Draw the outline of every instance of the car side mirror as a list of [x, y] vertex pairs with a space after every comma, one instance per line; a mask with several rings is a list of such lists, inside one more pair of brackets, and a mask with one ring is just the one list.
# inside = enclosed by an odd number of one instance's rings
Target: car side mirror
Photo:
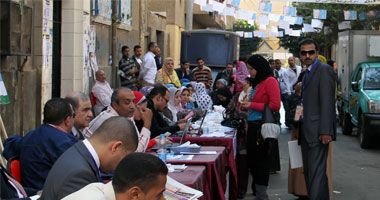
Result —
[[355, 92], [359, 92], [359, 83], [357, 82], [352, 82], [351, 85], [353, 91]]

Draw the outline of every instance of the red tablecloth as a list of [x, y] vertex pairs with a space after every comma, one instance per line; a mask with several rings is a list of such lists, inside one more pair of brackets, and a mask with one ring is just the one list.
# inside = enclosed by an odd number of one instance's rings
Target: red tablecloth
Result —
[[210, 192], [212, 191], [209, 191], [206, 178], [207, 178], [206, 172], [206, 168], [205, 166], [197, 165], [189, 165], [183, 172], [169, 173], [168, 175], [175, 180], [183, 184], [192, 188], [203, 192], [204, 193], [202, 197], [199, 199], [210, 199]]
[[[226, 148], [226, 152], [225, 156], [227, 171], [231, 170], [230, 176], [229, 193], [229, 199], [232, 200], [237, 199], [237, 190], [238, 192], [237, 183], [237, 172], [235, 158], [235, 154], [234, 141], [235, 135], [231, 136], [233, 137], [200, 137], [198, 136], [186, 137], [183, 142], [190, 141], [191, 143], [195, 143], [201, 146], [223, 146]], [[180, 137], [172, 137], [173, 141], [174, 142], [178, 142], [180, 141]], [[223, 188], [225, 192], [226, 185], [224, 181], [223, 183]]]
[[210, 197], [206, 199], [215, 200], [213, 199], [223, 200], [225, 199], [223, 186], [222, 183], [226, 183], [226, 172], [224, 167], [226, 163], [223, 154], [226, 148], [222, 147], [212, 146], [206, 147], [201, 147], [201, 151], [215, 151], [218, 153], [215, 155], [195, 155], [192, 160], [186, 161], [167, 161], [168, 163], [175, 164], [198, 165], [204, 165], [206, 168], [206, 183], [208, 186], [208, 190], [202, 191], [204, 193], [209, 193], [208, 197]]

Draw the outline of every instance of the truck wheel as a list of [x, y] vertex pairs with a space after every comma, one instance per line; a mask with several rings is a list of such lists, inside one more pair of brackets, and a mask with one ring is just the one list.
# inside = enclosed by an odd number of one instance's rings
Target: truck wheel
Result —
[[366, 149], [371, 147], [372, 145], [372, 143], [371, 138], [365, 125], [364, 118], [364, 117], [362, 114], [360, 117], [360, 120], [358, 124], [358, 131], [360, 143], [361, 148]]
[[353, 126], [352, 128], [351, 118], [349, 114], [344, 112], [343, 110], [344, 114], [343, 112], [342, 128], [342, 131], [344, 135], [350, 135], [352, 134], [352, 130]]

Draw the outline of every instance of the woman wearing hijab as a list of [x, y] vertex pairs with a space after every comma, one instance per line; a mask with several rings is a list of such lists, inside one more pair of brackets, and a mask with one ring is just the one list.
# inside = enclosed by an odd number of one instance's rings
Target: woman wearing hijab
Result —
[[190, 101], [191, 96], [190, 91], [187, 87], [181, 87], [180, 92], [180, 110], [185, 112], [189, 110], [194, 109], [195, 107], [194, 103]]
[[149, 96], [149, 95], [151, 91], [154, 87], [152, 86], [146, 86], [142, 88], [141, 87], [140, 92], [145, 96]]
[[232, 98], [232, 95], [229, 88], [227, 87], [222, 87], [224, 88], [217, 89], [216, 92], [216, 97], [218, 101], [218, 104], [214, 103], [214, 105], [221, 105], [225, 108], [227, 108]]
[[210, 96], [206, 93], [206, 88], [204, 84], [205, 83], [197, 83], [196, 86], [195, 98], [197, 103], [198, 107], [205, 111], [206, 110], [210, 109], [209, 108], [210, 102], [212, 106], [212, 101]]
[[252, 55], [247, 62], [247, 67], [252, 79], [252, 89], [248, 100], [242, 103], [242, 107], [249, 110], [248, 122], [247, 145], [247, 150], [248, 164], [253, 177], [253, 181], [255, 186], [256, 196], [255, 200], [268, 200], [267, 189], [269, 178], [269, 169], [268, 162], [270, 161], [268, 157], [269, 147], [269, 140], [262, 141], [260, 132], [262, 123], [261, 122], [265, 104], [268, 104], [271, 111], [274, 112], [279, 111], [281, 105], [280, 88], [277, 80], [273, 76], [269, 63], [265, 58], [260, 55]]
[[238, 63], [237, 61], [236, 67], [235, 82], [235, 93], [243, 91], [245, 82], [245, 80], [248, 76], [248, 71], [246, 65], [243, 61], [239, 61]]
[[174, 62], [172, 58], [168, 57], [166, 58], [165, 58], [163, 67], [157, 72], [156, 78], [156, 82], [161, 83], [166, 85], [168, 84], [172, 84], [176, 86], [177, 88], [181, 87], [181, 83], [173, 66], [174, 64]]
[[178, 121], [177, 114], [180, 108], [180, 90], [174, 87], [172, 87], [168, 89], [170, 94], [170, 98], [169, 100], [167, 109], [164, 110], [163, 114], [169, 119], [174, 122], [176, 122]]

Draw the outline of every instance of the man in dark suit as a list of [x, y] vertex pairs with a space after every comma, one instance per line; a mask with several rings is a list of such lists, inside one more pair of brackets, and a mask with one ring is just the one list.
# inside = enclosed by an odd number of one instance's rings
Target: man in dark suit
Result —
[[24, 186], [37, 190], [41, 190], [50, 170], [59, 156], [76, 143], [77, 139], [70, 133], [74, 123], [75, 114], [70, 104], [66, 100], [59, 98], [54, 98], [47, 102], [44, 107], [44, 117], [43, 124], [30, 132], [23, 138], [18, 135], [14, 135], [8, 138], [4, 143], [4, 150], [3, 154], [6, 159], [19, 158], [20, 162], [21, 179]]
[[157, 50], [155, 54], [155, 60], [157, 68], [157, 71], [161, 69], [163, 64], [162, 58], [161, 56], [161, 52], [159, 47], [157, 47]]
[[115, 116], [108, 119], [97, 129], [89, 139], [79, 142], [68, 150], [56, 161], [49, 174], [43, 189], [42, 199], [51, 200], [61, 199], [66, 196], [78, 190], [91, 183], [98, 182], [103, 182], [99, 172], [107, 173], [108, 174], [113, 172], [122, 158], [136, 150], [138, 140], [135, 126], [132, 121], [124, 117]]
[[[23, 188], [23, 186], [5, 169], [0, 163], [0, 199], [5, 200], [28, 200], [37, 199], [41, 196], [35, 194], [35, 190], [28, 190], [28, 188]], [[30, 195], [35, 195], [29, 198], [27, 197]]]
[[67, 95], [65, 99], [72, 105], [72, 106], [76, 114], [75, 118], [74, 119], [74, 125], [72, 129], [72, 134], [79, 140], [83, 140], [84, 138], [82, 132], [85, 127], [88, 127], [93, 117], [93, 114], [91, 109], [92, 107], [90, 100], [88, 96], [81, 92], [72, 92], [68, 94]]
[[184, 78], [189, 80], [190, 82], [192, 79], [192, 72], [190, 68], [190, 64], [189, 61], [186, 61], [182, 62], [182, 64], [180, 68], [175, 69], [176, 72], [179, 79], [180, 80]]
[[308, 67], [302, 83], [302, 92], [303, 112], [300, 135], [300, 140], [302, 151], [303, 163], [305, 179], [309, 197], [310, 200], [329, 200], [329, 190], [326, 172], [326, 168], [329, 144], [336, 136], [335, 113], [335, 76], [332, 68], [326, 64], [322, 63], [317, 59], [318, 53], [318, 45], [311, 39], [306, 39], [300, 42], [300, 56], [302, 63]]

